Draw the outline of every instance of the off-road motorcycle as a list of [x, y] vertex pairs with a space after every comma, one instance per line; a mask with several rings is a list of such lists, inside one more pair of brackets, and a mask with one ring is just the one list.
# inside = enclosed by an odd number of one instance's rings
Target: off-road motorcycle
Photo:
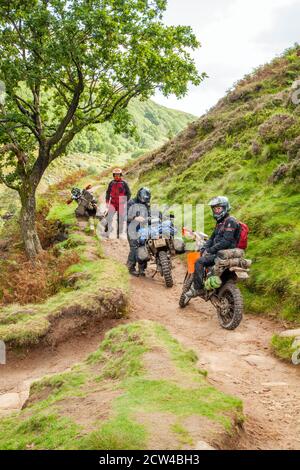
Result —
[[97, 212], [97, 202], [93, 195], [90, 191], [93, 186], [89, 185], [84, 189], [82, 190], [78, 188], [72, 188], [71, 193], [71, 198], [67, 202], [68, 205], [75, 201], [78, 205], [75, 211], [76, 217], [95, 217]]
[[[220, 257], [223, 253], [223, 258], [217, 258], [215, 265], [206, 269], [204, 279], [204, 287], [201, 292], [200, 297], [207, 302], [210, 301], [217, 311], [218, 319], [222, 328], [229, 330], [235, 330], [239, 325], [243, 316], [243, 298], [237, 283], [246, 280], [249, 276], [248, 272], [251, 265], [251, 260], [246, 260], [243, 256], [244, 252], [237, 249], [235, 250], [226, 250], [218, 253]], [[193, 284], [195, 262], [201, 255], [199, 251], [188, 253], [188, 269], [184, 280], [182, 293], [179, 302], [180, 308], [185, 308], [191, 300], [184, 295]], [[195, 239], [199, 250], [203, 247], [208, 235], [190, 231], [185, 228], [186, 233]], [[231, 257], [231, 254], [239, 257]]]
[[173, 215], [164, 216], [161, 212], [158, 217], [151, 217], [148, 222], [150, 226], [146, 227], [141, 227], [139, 231], [139, 238], [138, 259], [143, 262], [152, 261], [156, 266], [156, 270], [153, 277], [158, 273], [163, 277], [167, 288], [173, 287], [172, 264], [172, 257], [180, 253], [184, 253], [184, 242], [180, 239], [175, 238], [177, 231], [176, 227], [174, 225], [174, 219]]

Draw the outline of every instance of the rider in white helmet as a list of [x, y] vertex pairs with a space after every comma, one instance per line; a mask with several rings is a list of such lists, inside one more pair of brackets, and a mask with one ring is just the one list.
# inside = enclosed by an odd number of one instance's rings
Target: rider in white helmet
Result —
[[209, 203], [210, 208], [211, 206], [213, 216], [216, 221], [216, 226], [210, 238], [201, 250], [202, 255], [199, 260], [195, 263], [194, 281], [189, 291], [185, 295], [189, 298], [197, 297], [200, 294], [203, 287], [203, 280], [206, 267], [213, 265], [219, 251], [222, 250], [235, 248], [238, 240], [239, 224], [234, 217], [230, 216], [231, 206], [227, 197], [221, 196], [213, 198]]

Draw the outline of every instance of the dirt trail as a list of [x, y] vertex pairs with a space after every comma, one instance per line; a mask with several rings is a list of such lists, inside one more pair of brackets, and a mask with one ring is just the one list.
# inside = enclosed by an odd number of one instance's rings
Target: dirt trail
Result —
[[[280, 326], [270, 320], [247, 315], [238, 329], [232, 332], [221, 329], [218, 323], [215, 311], [211, 306], [200, 299], [193, 300], [184, 311], [177, 306], [185, 270], [180, 260], [174, 260], [175, 285], [173, 289], [166, 289], [161, 277], [133, 278], [131, 282], [131, 311], [130, 320], [147, 319], [157, 321], [165, 325], [176, 338], [186, 346], [195, 350], [199, 358], [199, 367], [208, 371], [209, 381], [224, 392], [238, 396], [243, 400], [246, 418], [245, 431], [240, 438], [239, 449], [300, 449], [300, 369], [281, 362], [272, 356], [269, 345], [270, 340], [276, 329], [280, 331]], [[107, 255], [125, 262], [128, 251], [126, 242], [109, 240], [103, 244]], [[155, 271], [150, 265], [148, 275]]]
[[[270, 338], [276, 329], [280, 331], [280, 326], [267, 319], [247, 315], [238, 329], [231, 333], [220, 328], [213, 308], [200, 299], [194, 300], [184, 311], [178, 308], [178, 299], [181, 291], [185, 268], [179, 260], [174, 260], [174, 270], [175, 286], [170, 290], [166, 289], [161, 277], [131, 278], [131, 309], [130, 318], [121, 322], [147, 319], [157, 321], [165, 325], [174, 336], [186, 346], [195, 350], [199, 358], [199, 367], [208, 371], [209, 381], [220, 390], [240, 397], [243, 401], [246, 418], [245, 431], [241, 436], [239, 449], [300, 449], [300, 396], [299, 389], [300, 369], [281, 362], [272, 356], [269, 345]], [[68, 370], [72, 365], [81, 361], [91, 352], [97, 348], [106, 331], [121, 321], [109, 321], [98, 331], [90, 331], [58, 346], [53, 350], [37, 348], [24, 358], [10, 357], [7, 366], [0, 365], [0, 416], [19, 408], [27, 397], [30, 383], [44, 376]], [[103, 242], [106, 255], [125, 263], [128, 251], [127, 241], [108, 240]], [[153, 271], [151, 265], [148, 270], [148, 277]]]
[[88, 355], [96, 350], [103, 339], [106, 331], [120, 324], [120, 320], [106, 320], [101, 323], [96, 331], [82, 331], [76, 336], [71, 338], [67, 342], [58, 344], [54, 349], [44, 346], [38, 346], [27, 354], [19, 355], [16, 353], [9, 353], [7, 359], [7, 365], [0, 365], [0, 417], [7, 415], [12, 412], [19, 410], [28, 397], [31, 383], [47, 375], [51, 375], [68, 371], [73, 365], [86, 359]]

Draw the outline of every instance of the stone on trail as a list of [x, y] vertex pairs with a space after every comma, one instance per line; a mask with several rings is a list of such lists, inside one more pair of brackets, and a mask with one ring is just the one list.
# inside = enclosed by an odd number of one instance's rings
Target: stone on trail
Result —
[[196, 450], [217, 450], [211, 446], [207, 443], [203, 441], [198, 441], [196, 446], [195, 449]]
[[284, 382], [265, 382], [261, 383], [262, 386], [267, 387], [287, 387], [288, 385], [288, 383]]
[[0, 395], [0, 411], [5, 410], [16, 410], [20, 408], [20, 397], [18, 393], [6, 393], [8, 394]]

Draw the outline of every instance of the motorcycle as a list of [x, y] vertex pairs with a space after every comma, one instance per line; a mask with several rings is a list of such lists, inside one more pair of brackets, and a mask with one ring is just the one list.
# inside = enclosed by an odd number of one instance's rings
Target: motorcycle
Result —
[[[204, 287], [201, 292], [200, 297], [207, 302], [210, 301], [216, 309], [219, 322], [222, 328], [229, 330], [233, 330], [237, 328], [241, 322], [243, 317], [243, 300], [241, 292], [237, 284], [240, 281], [244, 281], [249, 278], [249, 269], [251, 265], [251, 260], [244, 260], [242, 250], [225, 250], [220, 254], [223, 254], [225, 259], [217, 258], [215, 265], [206, 269], [204, 277]], [[185, 308], [191, 300], [184, 295], [192, 286], [194, 275], [194, 266], [196, 261], [202, 254], [198, 251], [188, 253], [188, 269], [184, 280], [182, 293], [179, 302], [180, 308]], [[207, 235], [194, 232], [184, 229], [192, 238], [196, 240], [197, 249], [201, 249], [204, 245], [207, 239]], [[230, 252], [242, 255], [238, 258], [229, 258]]]
[[178, 230], [174, 226], [174, 217], [171, 215], [165, 218], [161, 213], [158, 218], [149, 218], [150, 227], [141, 227], [138, 232], [139, 238], [138, 259], [143, 262], [153, 261], [156, 266], [156, 270], [153, 277], [158, 273], [163, 277], [167, 288], [173, 287], [172, 265], [171, 258], [177, 254], [184, 252], [184, 242], [180, 239], [176, 239], [175, 236]]

